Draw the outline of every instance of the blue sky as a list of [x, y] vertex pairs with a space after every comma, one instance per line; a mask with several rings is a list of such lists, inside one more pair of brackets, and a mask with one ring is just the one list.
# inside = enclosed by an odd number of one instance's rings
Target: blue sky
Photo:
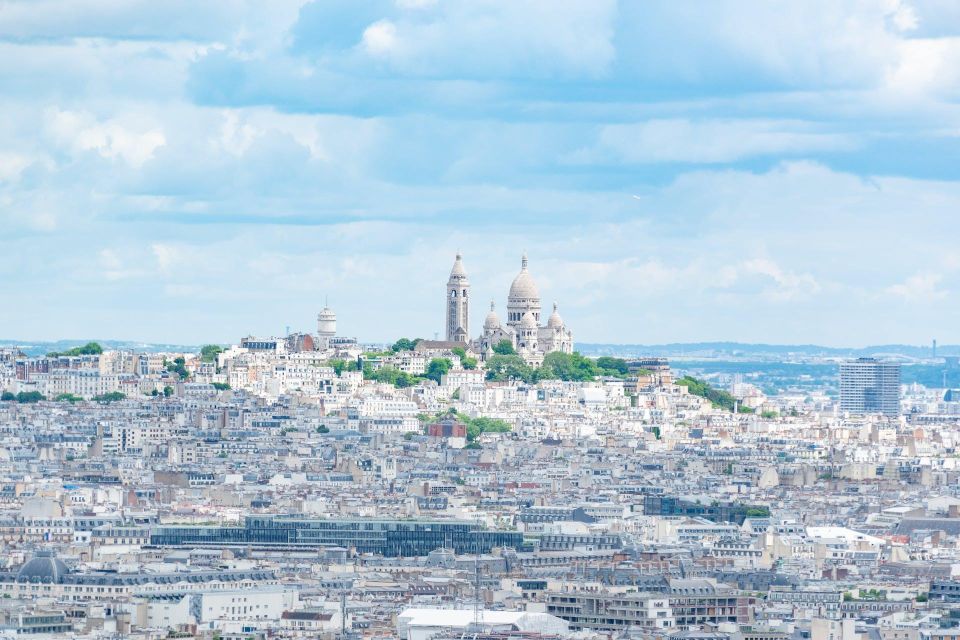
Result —
[[327, 295], [343, 332], [370, 341], [442, 331], [443, 287], [457, 248], [461, 249], [474, 289], [473, 325], [479, 328], [491, 297], [501, 306], [526, 249], [546, 305], [555, 299], [579, 341], [648, 343], [708, 340], [851, 345], [958, 341], [960, 275], [960, 5], [955, 0], [648, 1], [215, 0], [0, 0], [0, 297], [0, 338], [43, 339], [94, 337], [194, 343], [312, 328]]

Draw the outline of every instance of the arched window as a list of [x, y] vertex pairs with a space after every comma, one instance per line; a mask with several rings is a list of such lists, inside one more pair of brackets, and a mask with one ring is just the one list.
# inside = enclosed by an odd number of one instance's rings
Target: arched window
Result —
[[450, 291], [452, 299], [457, 297], [457, 292], [455, 289]]

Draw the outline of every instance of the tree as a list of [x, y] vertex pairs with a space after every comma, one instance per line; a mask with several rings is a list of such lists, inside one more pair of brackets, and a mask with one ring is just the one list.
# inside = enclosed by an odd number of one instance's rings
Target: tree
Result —
[[232, 387], [227, 383], [221, 382], [211, 382], [212, 386], [216, 389], [220, 391], [228, 390]]
[[418, 382], [419, 378], [400, 370], [390, 366], [385, 366], [376, 370], [368, 363], [364, 363], [363, 374], [365, 380], [371, 380], [391, 384], [398, 388], [404, 388], [412, 386]]
[[85, 355], [98, 355], [103, 353], [102, 346], [96, 342], [88, 342], [87, 344], [75, 347], [63, 352], [51, 352], [47, 354], [47, 357], [53, 357], [68, 356], [73, 357]]
[[101, 403], [106, 404], [122, 400], [126, 398], [125, 394], [116, 391], [94, 396], [92, 399], [93, 401]]
[[31, 404], [46, 400], [46, 397], [38, 391], [31, 391], [29, 392], [19, 392], [16, 396], [15, 400], [19, 403]]
[[512, 427], [503, 420], [483, 417], [473, 418], [466, 418], [460, 415], [460, 419], [466, 422], [467, 430], [467, 439], [471, 442], [484, 433], [507, 433], [512, 431]]
[[68, 402], [72, 404], [77, 402], [82, 401], [82, 398], [71, 393], [61, 393], [55, 397], [55, 401], [60, 402]]
[[168, 371], [178, 374], [180, 378], [184, 380], [189, 377], [189, 372], [185, 366], [185, 359], [181, 356], [177, 356], [172, 363], [167, 363], [166, 367]]
[[340, 376], [346, 368], [347, 364], [345, 360], [341, 359], [332, 359], [327, 362], [328, 366], [332, 367], [336, 375]]
[[220, 345], [203, 345], [200, 352], [202, 362], [213, 363], [217, 361], [217, 356], [225, 350]]
[[477, 359], [467, 355], [465, 349], [461, 347], [455, 347], [450, 350], [460, 358], [462, 368], [469, 370], [475, 369], [477, 365]]
[[425, 373], [425, 377], [439, 383], [441, 382], [442, 376], [448, 372], [452, 366], [452, 362], [446, 358], [433, 358], [428, 365]]
[[539, 379], [550, 379], [555, 378], [566, 381], [586, 381], [593, 380], [600, 372], [594, 362], [578, 353], [566, 354], [559, 352], [553, 352], [545, 355], [541, 368]]
[[527, 382], [532, 382], [534, 378], [534, 370], [518, 355], [494, 355], [489, 358], [486, 363], [486, 379], [492, 381], [521, 380]]
[[[736, 399], [729, 393], [714, 388], [704, 381], [688, 376], [686, 376], [677, 381], [678, 385], [686, 386], [691, 394], [708, 399], [714, 407], [722, 408], [727, 410], [732, 411], [737, 403]], [[753, 411], [743, 407], [742, 413], [747, 413]]]
[[164, 397], [168, 398], [172, 396], [174, 392], [174, 389], [170, 386], [168, 385], [163, 388], [163, 393]]
[[607, 356], [603, 356], [596, 359], [596, 367], [601, 371], [603, 375], [618, 376], [625, 376], [629, 373], [629, 369], [626, 360]]
[[11, 392], [7, 391], [3, 391], [0, 395], [0, 401], [16, 401], [16, 395]]
[[319, 425], [317, 429], [317, 433], [324, 434], [325, 434], [329, 433], [329, 429], [326, 425], [322, 424], [320, 425]]
[[418, 338], [414, 339], [400, 338], [390, 347], [393, 352], [406, 351], [410, 351], [414, 350], [416, 346], [422, 339]]
[[516, 355], [516, 352], [511, 341], [506, 339], [503, 339], [493, 346], [493, 350], [495, 354], [500, 355]]

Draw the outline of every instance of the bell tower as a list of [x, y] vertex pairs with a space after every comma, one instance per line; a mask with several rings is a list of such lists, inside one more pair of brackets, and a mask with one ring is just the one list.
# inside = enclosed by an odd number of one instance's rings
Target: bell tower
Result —
[[446, 341], [467, 343], [469, 339], [469, 295], [470, 285], [462, 261], [462, 255], [458, 252], [448, 280], [446, 291]]

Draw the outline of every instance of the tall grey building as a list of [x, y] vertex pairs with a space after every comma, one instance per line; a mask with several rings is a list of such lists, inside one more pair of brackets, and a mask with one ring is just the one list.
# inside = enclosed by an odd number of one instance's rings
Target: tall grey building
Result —
[[880, 361], [874, 358], [860, 358], [854, 361], [840, 364], [840, 405], [841, 411], [859, 414], [878, 413], [888, 416], [897, 416], [901, 412], [899, 403], [901, 374], [900, 364]]

